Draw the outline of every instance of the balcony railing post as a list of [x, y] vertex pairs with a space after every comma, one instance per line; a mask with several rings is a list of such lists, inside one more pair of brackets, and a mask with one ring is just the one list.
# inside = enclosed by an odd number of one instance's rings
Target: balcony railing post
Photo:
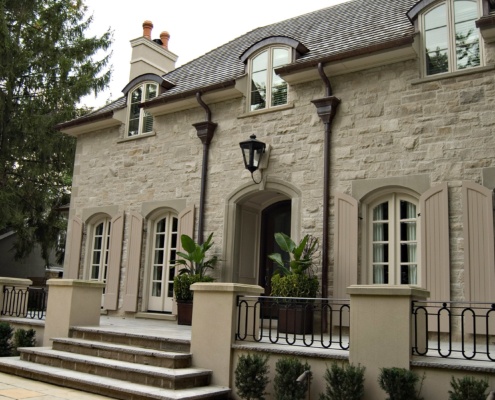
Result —
[[[11, 293], [12, 289], [20, 290], [25, 292], [30, 285], [32, 285], [32, 281], [29, 279], [12, 278], [4, 277], [0, 277], [0, 307], [2, 307], [1, 312], [2, 315], [14, 316], [18, 313], [19, 309], [16, 301], [14, 301], [14, 293]], [[4, 291], [7, 286], [10, 289], [8, 297], [4, 297], [5, 295]], [[24, 314], [27, 310], [27, 298], [26, 303], [24, 309], [22, 309]]]
[[410, 369], [411, 349], [414, 344], [411, 307], [412, 300], [424, 300], [429, 296], [429, 292], [420, 288], [403, 285], [399, 286], [383, 285], [353, 285], [347, 289], [351, 297], [350, 314], [351, 327], [350, 334], [350, 346], [349, 359], [352, 364], [366, 366], [365, 375], [365, 393], [364, 400], [371, 400], [383, 398], [384, 393], [378, 386], [378, 378], [381, 368], [395, 367]]

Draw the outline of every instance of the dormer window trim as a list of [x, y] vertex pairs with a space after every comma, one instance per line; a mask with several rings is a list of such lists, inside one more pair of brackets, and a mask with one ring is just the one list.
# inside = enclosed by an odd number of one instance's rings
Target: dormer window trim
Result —
[[[465, 2], [472, 2], [472, 9], [462, 10], [463, 2], [455, 0], [421, 0], [406, 13], [409, 18], [415, 25], [421, 36], [421, 50], [420, 54], [421, 66], [421, 75], [426, 78], [433, 77], [441, 77], [447, 74], [457, 73], [467, 71], [484, 66], [483, 47], [483, 40], [480, 30], [476, 25], [481, 15], [488, 12], [488, 0], [465, 0]], [[465, 32], [471, 36], [464, 39], [457, 37]], [[476, 12], [475, 16], [468, 14]], [[473, 47], [468, 48], [469, 44]], [[462, 51], [465, 46], [465, 52]]]
[[273, 37], [266, 38], [256, 43], [247, 49], [239, 58], [243, 63], [247, 63], [248, 59], [252, 57], [256, 53], [260, 50], [266, 47], [275, 45], [291, 47], [294, 49], [295, 55], [294, 59], [297, 59], [310, 51], [305, 45], [298, 41], [289, 37], [283, 36], [275, 36]]
[[153, 132], [153, 125], [154, 123], [153, 116], [142, 107], [141, 106], [143, 103], [156, 97], [159, 95], [159, 87], [157, 83], [153, 81], [144, 81], [127, 92], [127, 120], [126, 137], [128, 138], [136, 136], [143, 135]]

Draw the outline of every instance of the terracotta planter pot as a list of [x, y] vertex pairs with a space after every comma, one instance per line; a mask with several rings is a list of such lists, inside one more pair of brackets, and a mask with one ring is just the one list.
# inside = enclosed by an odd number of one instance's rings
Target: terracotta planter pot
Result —
[[279, 309], [278, 320], [278, 333], [299, 334], [313, 334], [313, 307], [310, 305], [305, 305], [297, 304], [295, 305], [284, 305]]
[[177, 302], [177, 319], [178, 325], [189, 325], [189, 327], [192, 323], [192, 317], [193, 305], [192, 301], [190, 302]]

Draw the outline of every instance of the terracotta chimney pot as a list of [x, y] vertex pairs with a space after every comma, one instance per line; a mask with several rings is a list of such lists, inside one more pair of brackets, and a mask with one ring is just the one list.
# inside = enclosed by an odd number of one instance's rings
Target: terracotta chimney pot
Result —
[[143, 22], [143, 37], [148, 39], [151, 40], [151, 34], [153, 26], [152, 22], [148, 20], [147, 20]]
[[168, 49], [168, 43], [170, 38], [170, 34], [166, 31], [164, 31], [160, 33], [160, 38], [162, 42], [162, 47], [166, 49]]

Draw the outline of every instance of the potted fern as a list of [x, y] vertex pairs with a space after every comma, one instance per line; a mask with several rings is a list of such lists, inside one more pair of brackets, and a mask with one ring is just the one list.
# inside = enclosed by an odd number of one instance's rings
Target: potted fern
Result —
[[307, 298], [316, 298], [319, 286], [318, 278], [314, 273], [314, 257], [318, 247], [317, 239], [307, 234], [297, 245], [288, 235], [281, 233], [275, 233], [275, 240], [280, 248], [286, 254], [276, 253], [268, 255], [269, 259], [276, 263], [277, 268], [271, 279], [271, 295], [286, 299], [278, 299], [279, 305], [279, 312], [278, 331], [288, 333], [313, 333], [313, 302]]
[[213, 244], [212, 240], [213, 234], [212, 232], [205, 242], [201, 244], [196, 243], [192, 238], [187, 235], [183, 234], [180, 239], [184, 252], [177, 252], [178, 259], [174, 260], [175, 266], [179, 268], [174, 279], [174, 293], [177, 303], [178, 325], [191, 325], [192, 321], [193, 293], [189, 288], [193, 283], [200, 282], [212, 282], [213, 278], [205, 273], [214, 268], [217, 261], [217, 256], [213, 256], [208, 259], [206, 254]]

